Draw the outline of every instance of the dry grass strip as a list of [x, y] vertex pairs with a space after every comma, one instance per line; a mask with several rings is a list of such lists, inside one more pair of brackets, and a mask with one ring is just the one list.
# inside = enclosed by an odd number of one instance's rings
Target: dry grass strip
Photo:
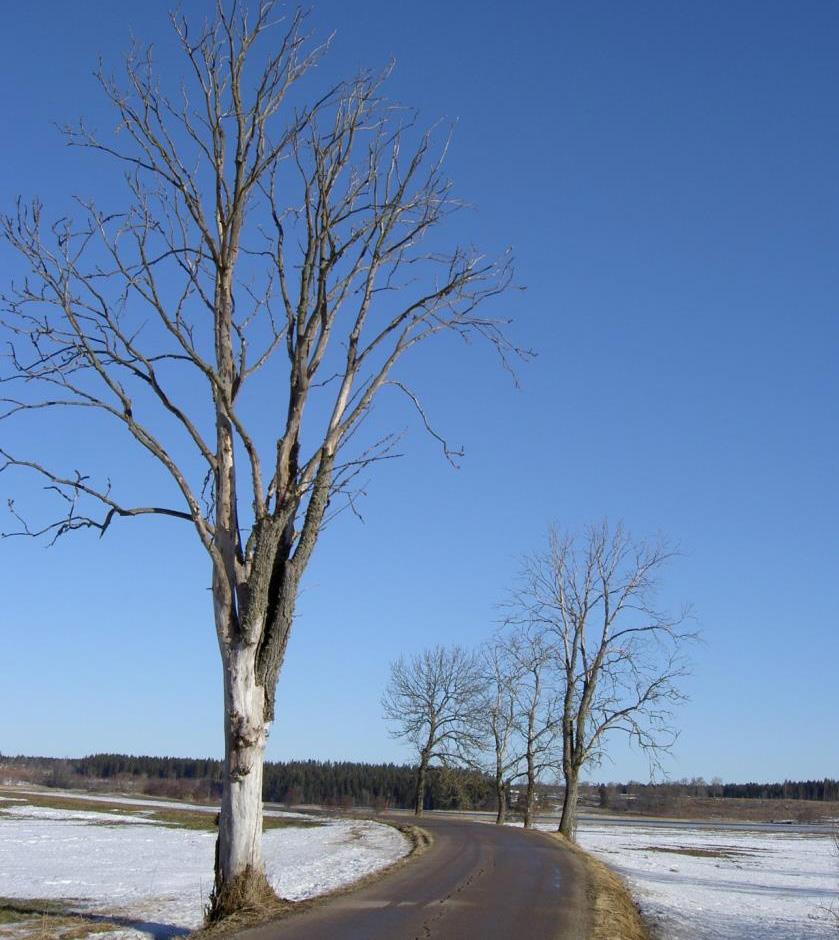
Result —
[[114, 932], [120, 929], [117, 923], [109, 922], [106, 917], [99, 915], [87, 915], [66, 908], [63, 902], [45, 899], [23, 899], [0, 897], [0, 937], [13, 937], [17, 940], [80, 940], [93, 934]]
[[624, 882], [612, 869], [558, 833], [550, 833], [579, 858], [585, 868], [587, 879], [586, 891], [592, 918], [590, 940], [652, 940], [652, 936]]

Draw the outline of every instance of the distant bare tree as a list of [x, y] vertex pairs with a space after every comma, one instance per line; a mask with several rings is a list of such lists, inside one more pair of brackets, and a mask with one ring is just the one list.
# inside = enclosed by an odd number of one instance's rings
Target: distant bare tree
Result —
[[382, 702], [385, 718], [394, 724], [391, 734], [408, 742], [416, 749], [418, 760], [415, 800], [415, 815], [422, 815], [428, 770], [434, 760], [445, 766], [464, 763], [473, 765], [484, 743], [481, 717], [486, 681], [478, 656], [458, 646], [450, 647], [435, 646], [407, 659], [401, 657], [392, 664], [390, 677]]
[[654, 607], [657, 578], [673, 553], [662, 543], [635, 542], [620, 525], [611, 530], [606, 522], [590, 527], [579, 545], [573, 536], [550, 530], [547, 550], [526, 560], [522, 587], [515, 593], [515, 609], [520, 620], [539, 625], [556, 661], [561, 685], [562, 770], [565, 780], [565, 794], [559, 831], [569, 838], [574, 838], [580, 768], [601, 756], [605, 738], [613, 732], [623, 732], [645, 751], [654, 767], [676, 738], [671, 707], [684, 698], [678, 686], [685, 673], [684, 646], [695, 634], [683, 630], [687, 610], [674, 617]]
[[538, 783], [543, 774], [557, 764], [557, 743], [560, 731], [560, 713], [552, 649], [539, 625], [532, 623], [521, 623], [505, 638], [506, 654], [510, 659], [513, 697], [513, 722], [518, 740], [520, 769], [516, 776], [525, 780], [524, 828], [532, 828], [535, 823], [535, 809]]
[[75, 218], [48, 224], [37, 201], [2, 219], [1, 231], [30, 272], [5, 297], [6, 358], [0, 419], [33, 419], [38, 412], [58, 410], [112, 421], [168, 479], [172, 502], [120, 493], [118, 469], [100, 457], [96, 474], [50, 465], [35, 456], [0, 451], [0, 470], [23, 469], [40, 477], [60, 508], [58, 515], [34, 525], [12, 504], [18, 534], [55, 538], [85, 528], [103, 535], [118, 520], [157, 514], [190, 524], [210, 560], [215, 627], [223, 665], [225, 766], [212, 916], [271, 899], [261, 857], [262, 759], [301, 579], [326, 519], [354, 492], [356, 474], [392, 453], [395, 435], [377, 433], [362, 441], [357, 432], [383, 388], [398, 391], [431, 429], [417, 394], [393, 373], [399, 357], [440, 333], [487, 340], [505, 361], [513, 351], [499, 322], [482, 315], [482, 304], [510, 284], [509, 258], [497, 262], [447, 242], [436, 230], [458, 206], [442, 167], [447, 143], [414, 131], [411, 115], [385, 100], [380, 75], [365, 74], [304, 99], [296, 87], [325, 51], [308, 45], [299, 11], [284, 22], [274, 0], [255, 0], [252, 13], [239, 0], [217, 0], [214, 18], [196, 28], [178, 15], [171, 17], [188, 77], [168, 95], [156, 71], [151, 49], [134, 48], [121, 83], [100, 70], [98, 80], [114, 112], [118, 134], [103, 139], [83, 124], [67, 128], [67, 142], [111, 159], [125, 171], [126, 203], [116, 211], [81, 199]]
[[511, 781], [519, 775], [517, 769], [523, 757], [516, 747], [517, 683], [520, 670], [505, 643], [498, 639], [487, 645], [482, 652], [483, 666], [486, 679], [486, 697], [481, 712], [487, 729], [487, 739], [492, 749], [488, 768], [493, 777], [497, 806], [496, 824], [505, 823]]

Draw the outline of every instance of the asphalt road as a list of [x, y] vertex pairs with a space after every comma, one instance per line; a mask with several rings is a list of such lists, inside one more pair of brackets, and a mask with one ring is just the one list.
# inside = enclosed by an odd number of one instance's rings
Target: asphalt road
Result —
[[278, 922], [238, 934], [244, 940], [442, 940], [584, 940], [589, 930], [583, 869], [576, 857], [548, 834], [430, 815], [419, 820], [435, 841], [423, 854], [366, 887], [341, 895]]

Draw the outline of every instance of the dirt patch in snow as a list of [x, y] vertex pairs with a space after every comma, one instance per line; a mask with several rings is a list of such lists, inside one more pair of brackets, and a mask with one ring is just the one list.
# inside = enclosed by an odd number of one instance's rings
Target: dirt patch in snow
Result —
[[14, 936], [15, 940], [42, 940], [49, 937], [58, 940], [79, 940], [93, 934], [118, 931], [119, 925], [104, 918], [86, 915], [69, 909], [60, 901], [42, 899], [0, 898], [0, 936]]
[[639, 851], [667, 853], [699, 858], [730, 859], [758, 854], [758, 850], [754, 849], [726, 847], [705, 848], [689, 846], [657, 846], [652, 845], [640, 847]]

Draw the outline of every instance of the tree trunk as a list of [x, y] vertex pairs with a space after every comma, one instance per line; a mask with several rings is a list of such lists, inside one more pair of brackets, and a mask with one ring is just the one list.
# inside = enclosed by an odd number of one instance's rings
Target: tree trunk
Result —
[[262, 858], [262, 789], [264, 754], [269, 730], [264, 717], [265, 698], [263, 688], [257, 684], [255, 673], [256, 646], [237, 645], [223, 651], [225, 755], [223, 789], [216, 854], [215, 881], [208, 914], [210, 920], [216, 920], [243, 908], [268, 909], [277, 899], [266, 878]]
[[418, 768], [414, 812], [417, 817], [423, 814], [428, 761], [425, 755], [421, 755], [420, 763]]
[[534, 824], [535, 780], [535, 772], [531, 755], [528, 753], [527, 764], [527, 779], [524, 814], [524, 827], [528, 829], [532, 828]]
[[558, 831], [571, 841], [575, 841], [578, 797], [578, 779], [579, 769], [571, 768], [565, 771], [566, 785], [561, 818]]
[[507, 787], [501, 774], [497, 774], [495, 782], [497, 802], [497, 809], [496, 824], [503, 824], [506, 818], [507, 798]]

